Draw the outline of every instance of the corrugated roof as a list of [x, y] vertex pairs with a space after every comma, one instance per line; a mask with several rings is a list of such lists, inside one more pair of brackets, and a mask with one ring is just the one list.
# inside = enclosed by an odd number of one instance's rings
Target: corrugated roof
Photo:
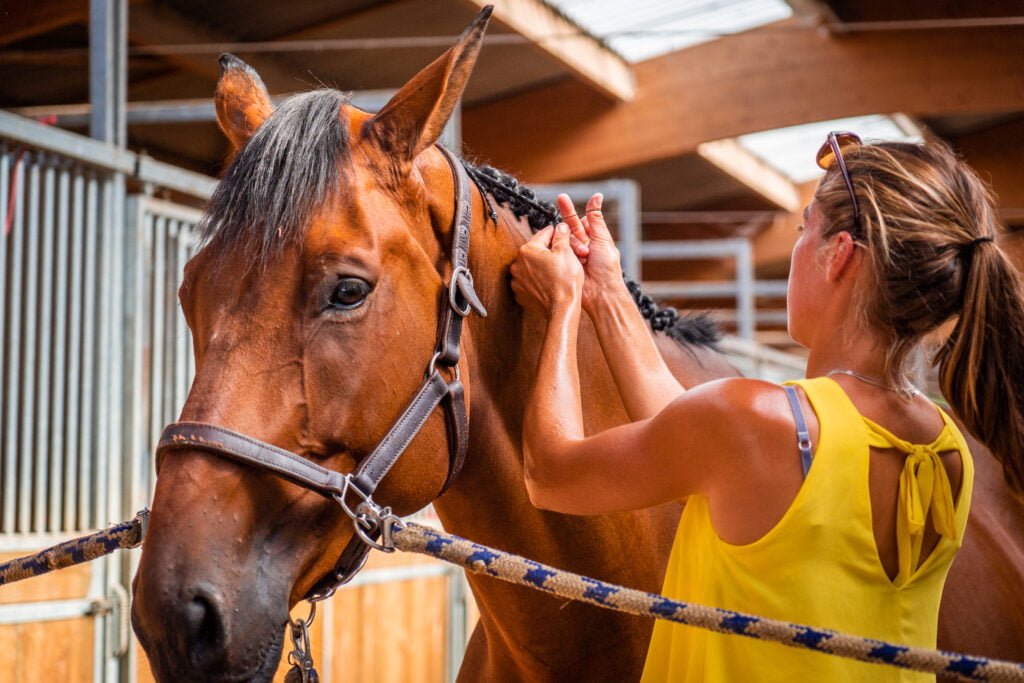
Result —
[[588, 32], [604, 41], [629, 62], [636, 62], [789, 17], [793, 11], [784, 0], [634, 0], [630, 2], [619, 0], [546, 0]]
[[824, 172], [816, 165], [815, 156], [830, 131], [852, 131], [866, 141], [879, 140], [920, 142], [922, 138], [918, 129], [902, 115], [872, 115], [824, 121], [744, 135], [736, 138], [740, 145], [794, 181], [800, 183], [814, 179]]

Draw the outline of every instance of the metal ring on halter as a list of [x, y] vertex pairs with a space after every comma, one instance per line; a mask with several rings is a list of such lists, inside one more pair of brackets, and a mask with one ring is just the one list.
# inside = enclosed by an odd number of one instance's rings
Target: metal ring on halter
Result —
[[[316, 615], [316, 604], [312, 602], [310, 604], [310, 610], [308, 615], [306, 619], [302, 622], [308, 629], [312, 624]], [[292, 620], [292, 624], [297, 624], [300, 622], [297, 620]]]
[[[439, 351], [434, 353], [429, 362], [426, 372], [426, 377], [430, 377], [437, 369], [437, 362], [443, 353]], [[454, 370], [454, 379], [459, 382], [460, 379], [460, 371], [459, 366], [457, 363], [453, 366]]]
[[[392, 530], [396, 523], [400, 525], [398, 518], [394, 515], [389, 507], [380, 508], [371, 502], [359, 503], [356, 509], [358, 517], [354, 521], [355, 533], [366, 543], [375, 549], [389, 553], [395, 550], [392, 537]], [[375, 539], [369, 535], [374, 531], [380, 531], [380, 540]]]
[[[453, 271], [449, 285], [449, 302], [453, 310], [461, 317], [467, 317], [472, 310], [472, 304], [462, 291], [460, 281], [460, 277], [466, 278], [472, 288], [473, 283], [472, 274], [467, 266], [458, 266]], [[461, 306], [458, 300], [459, 293], [464, 297], [465, 301]]]
[[298, 667], [306, 674], [313, 666], [308, 628], [312, 625], [316, 612], [316, 603], [311, 601], [309, 616], [304, 620], [291, 620], [290, 625], [291, 637], [294, 650], [288, 653], [288, 663]]
[[[400, 525], [400, 520], [394, 515], [389, 507], [381, 507], [353, 483], [350, 475], [345, 475], [342, 492], [333, 496], [345, 513], [353, 522], [354, 531], [359, 538], [373, 548], [386, 552], [394, 552], [394, 547], [391, 533], [396, 524]], [[354, 511], [348, 504], [345, 499], [349, 491], [353, 491], [362, 501], [356, 505]], [[369, 535], [374, 531], [380, 531], [381, 538], [380, 542]]]
[[358, 487], [352, 483], [351, 475], [346, 475], [343, 479], [343, 484], [341, 493], [333, 496], [335, 500], [339, 503], [345, 513], [350, 519], [355, 520], [358, 515], [348, 505], [345, 499], [350, 490], [354, 491], [365, 503], [369, 499]]

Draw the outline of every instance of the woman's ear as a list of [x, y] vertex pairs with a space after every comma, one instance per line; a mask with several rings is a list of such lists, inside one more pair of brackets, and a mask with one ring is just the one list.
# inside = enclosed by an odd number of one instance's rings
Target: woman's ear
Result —
[[850, 233], [846, 231], [841, 231], [833, 235], [828, 246], [828, 261], [826, 271], [826, 277], [829, 282], [838, 282], [847, 274], [856, 272], [856, 268], [859, 261], [857, 257], [857, 245]]

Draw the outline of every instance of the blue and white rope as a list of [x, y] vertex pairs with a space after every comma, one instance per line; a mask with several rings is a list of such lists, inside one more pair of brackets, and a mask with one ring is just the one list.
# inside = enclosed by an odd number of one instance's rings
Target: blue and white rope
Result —
[[0, 564], [0, 586], [92, 560], [123, 548], [134, 548], [141, 544], [144, 534], [149, 511], [143, 510], [130, 520], [89, 535], [70, 540], [29, 556], [5, 562]]
[[396, 549], [424, 554], [461, 566], [470, 571], [602, 607], [637, 615], [667, 620], [724, 633], [750, 637], [863, 661], [893, 666], [910, 670], [956, 676], [964, 680], [981, 681], [1024, 681], [1024, 664], [1015, 663], [929, 649], [899, 645], [818, 628], [665, 598], [660, 595], [623, 587], [554, 568], [525, 558], [471, 542], [465, 539], [410, 522], [393, 528], [392, 537]]
[[[551, 567], [538, 562], [471, 542], [463, 538], [410, 522], [393, 527], [392, 540], [396, 549], [428, 555], [461, 566], [467, 570], [582, 602], [635, 615], [667, 620], [723, 633], [745, 636], [858, 660], [929, 673], [952, 675], [966, 681], [1024, 681], [1024, 664], [895, 644], [733, 611], [669, 599], [659, 595], [619, 586]], [[31, 556], [0, 564], [0, 586], [101, 557], [118, 549], [137, 547], [144, 539], [148, 510], [144, 510], [131, 520], [87, 536], [71, 540]]]

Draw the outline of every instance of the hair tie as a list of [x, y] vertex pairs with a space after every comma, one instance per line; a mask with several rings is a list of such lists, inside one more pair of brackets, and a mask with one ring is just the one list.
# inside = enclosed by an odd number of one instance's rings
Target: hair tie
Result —
[[994, 236], [981, 236], [983, 237], [978, 237], [962, 245], [961, 250], [961, 254], [968, 255], [973, 254], [975, 248], [980, 244], [986, 242], [994, 242]]

